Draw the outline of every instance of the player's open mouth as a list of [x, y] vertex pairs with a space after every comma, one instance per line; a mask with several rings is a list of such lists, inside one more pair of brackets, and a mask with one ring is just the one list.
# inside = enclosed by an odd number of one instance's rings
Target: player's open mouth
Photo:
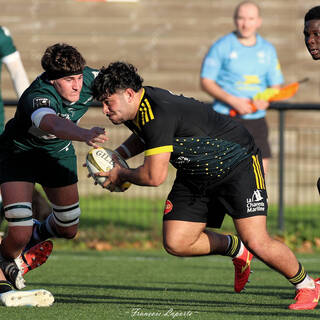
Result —
[[311, 49], [310, 47], [310, 51], [311, 55], [315, 55], [319, 54], [319, 50], [317, 49]]

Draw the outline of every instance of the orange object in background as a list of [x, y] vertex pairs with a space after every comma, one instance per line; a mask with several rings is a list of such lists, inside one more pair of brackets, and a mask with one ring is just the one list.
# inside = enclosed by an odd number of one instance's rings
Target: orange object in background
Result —
[[[300, 84], [309, 80], [309, 78], [305, 78], [301, 80], [287, 85], [279, 89], [278, 92], [266, 99], [266, 101], [272, 102], [276, 101], [280, 101], [288, 99], [295, 95], [299, 88]], [[234, 117], [238, 115], [237, 111], [233, 109], [229, 111], [229, 116]], [[252, 101], [251, 106], [252, 104], [252, 112], [256, 112], [258, 110], [257, 109]], [[267, 88], [266, 90], [261, 93], [260, 93], [263, 97], [264, 92], [265, 92], [271, 88]]]

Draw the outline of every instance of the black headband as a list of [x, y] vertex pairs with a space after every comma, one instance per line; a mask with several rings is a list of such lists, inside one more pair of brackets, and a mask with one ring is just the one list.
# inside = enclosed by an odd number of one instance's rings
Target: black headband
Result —
[[62, 71], [63, 70], [59, 71], [51, 72], [46, 72], [48, 80], [56, 80], [65, 77], [76, 75], [82, 74], [83, 72], [83, 70], [69, 71]]

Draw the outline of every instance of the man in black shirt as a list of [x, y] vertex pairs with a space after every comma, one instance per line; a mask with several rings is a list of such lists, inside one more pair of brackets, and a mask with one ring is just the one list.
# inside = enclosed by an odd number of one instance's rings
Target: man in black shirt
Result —
[[[178, 256], [194, 256], [218, 254], [232, 257], [235, 267], [235, 291], [240, 293], [248, 279], [252, 253], [268, 265], [282, 274], [300, 291], [297, 302], [289, 306], [290, 309], [314, 309], [319, 301], [320, 287], [316, 280], [310, 278], [289, 248], [282, 243], [271, 238], [266, 229], [267, 199], [261, 155], [252, 137], [245, 128], [233, 120], [218, 114], [209, 106], [193, 99], [173, 94], [166, 90], [148, 86], [142, 86], [143, 81], [132, 65], [120, 62], [115, 62], [101, 69], [93, 84], [93, 96], [103, 103], [103, 111], [113, 124], [124, 124], [134, 133], [115, 150], [126, 159], [143, 152], [145, 156], [143, 164], [136, 169], [126, 169], [118, 165], [110, 171], [99, 175], [109, 177], [104, 186], [120, 186], [125, 181], [144, 186], [158, 186], [164, 182], [167, 176], [169, 161], [177, 170], [177, 176], [166, 202], [163, 221], [163, 244], [168, 253]], [[231, 216], [239, 236], [218, 234], [206, 227], [221, 227], [225, 212]]]

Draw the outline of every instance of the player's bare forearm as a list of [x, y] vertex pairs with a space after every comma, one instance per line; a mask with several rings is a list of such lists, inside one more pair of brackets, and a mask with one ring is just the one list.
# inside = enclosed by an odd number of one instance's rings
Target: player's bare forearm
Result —
[[123, 142], [115, 151], [117, 151], [124, 159], [128, 159], [133, 157], [138, 154], [139, 154], [145, 150], [145, 146], [141, 139], [134, 134], [131, 134], [128, 139]]
[[71, 121], [67, 119], [61, 118], [55, 115], [51, 114], [46, 114], [41, 121], [39, 128], [44, 131], [54, 135], [59, 138], [64, 140], [68, 140], [85, 142], [89, 145], [96, 147], [99, 146], [95, 143], [102, 143], [108, 139], [105, 133], [105, 129], [103, 128], [96, 127], [89, 129], [82, 128], [78, 126]]
[[166, 179], [168, 173], [168, 169], [169, 161], [171, 153], [165, 153], [146, 157], [143, 165], [137, 168], [133, 169], [129, 169], [121, 168], [119, 172], [119, 176], [122, 181], [127, 181], [137, 185], [146, 186], [158, 186], [162, 184]]
[[234, 102], [234, 96], [231, 95], [224, 90], [214, 81], [210, 79], [206, 78], [201, 78], [201, 85], [202, 89], [206, 92], [212, 97], [229, 105], [233, 106]]

